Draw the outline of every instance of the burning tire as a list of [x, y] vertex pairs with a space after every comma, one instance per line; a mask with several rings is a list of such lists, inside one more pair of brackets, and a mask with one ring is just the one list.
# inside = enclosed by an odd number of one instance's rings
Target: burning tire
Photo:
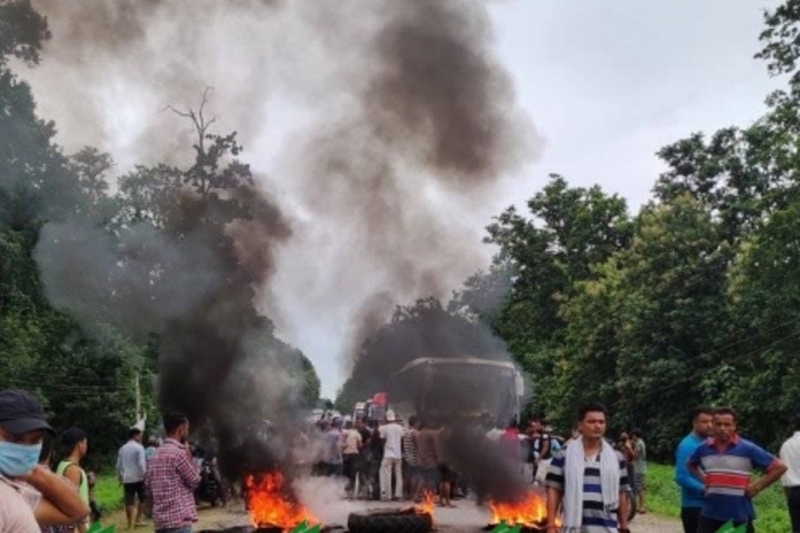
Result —
[[353, 513], [348, 516], [348, 533], [426, 533], [432, 530], [433, 525], [431, 515], [412, 511], [383, 511], [371, 513]]

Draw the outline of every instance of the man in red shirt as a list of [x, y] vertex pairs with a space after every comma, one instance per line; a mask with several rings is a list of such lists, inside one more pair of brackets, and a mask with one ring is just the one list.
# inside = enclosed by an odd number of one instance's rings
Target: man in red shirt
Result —
[[164, 416], [163, 424], [167, 437], [163, 444], [158, 448], [148, 464], [145, 482], [152, 504], [152, 515], [156, 533], [191, 533], [193, 524], [197, 519], [197, 514], [194, 497], [194, 491], [200, 483], [200, 474], [186, 442], [189, 432], [189, 422], [185, 415], [178, 413], [170, 413]]
[[[525, 474], [522, 459], [522, 447], [518, 424], [516, 420], [511, 420], [507, 426], [504, 432], [500, 435], [499, 440], [500, 451], [506, 460], [513, 468], [514, 472], [518, 472], [520, 476], [524, 478]], [[528, 481], [531, 481], [529, 476]]]
[[[727, 521], [732, 521], [735, 528], [745, 524], [747, 533], [754, 533], [753, 522], [755, 515], [752, 499], [758, 494], [780, 479], [787, 469], [781, 461], [756, 444], [739, 436], [737, 432], [737, 415], [733, 409], [725, 407], [714, 410], [712, 418], [714, 431], [714, 437], [699, 445], [688, 459], [688, 467], [705, 485], [705, 497], [698, 524], [698, 533], [716, 533]], [[751, 477], [754, 469], [762, 470], [765, 475], [754, 481]]]

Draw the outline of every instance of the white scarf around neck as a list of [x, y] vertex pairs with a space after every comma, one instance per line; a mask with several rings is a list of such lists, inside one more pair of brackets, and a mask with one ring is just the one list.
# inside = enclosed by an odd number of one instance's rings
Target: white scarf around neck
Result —
[[[579, 532], [582, 524], [583, 508], [584, 470], [586, 465], [583, 438], [577, 438], [567, 446], [565, 456], [565, 488], [563, 500], [564, 533]], [[602, 445], [600, 452], [600, 472], [602, 496], [605, 510], [610, 513], [619, 507], [620, 472], [619, 461], [616, 451], [605, 439], [601, 439]]]

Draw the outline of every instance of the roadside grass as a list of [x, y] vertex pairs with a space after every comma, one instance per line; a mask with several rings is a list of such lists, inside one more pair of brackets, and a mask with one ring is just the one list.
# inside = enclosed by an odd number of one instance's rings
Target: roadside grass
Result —
[[115, 474], [102, 474], [97, 476], [97, 483], [94, 490], [95, 498], [104, 513], [110, 513], [123, 508], [123, 488], [119, 483]]
[[[649, 463], [647, 474], [647, 505], [648, 511], [665, 516], [678, 518], [680, 514], [680, 493], [674, 481], [674, 467], [665, 465]], [[786, 503], [780, 483], [777, 483], [759, 495], [755, 499], [756, 517], [755, 526], [758, 533], [786, 533], [791, 531]]]

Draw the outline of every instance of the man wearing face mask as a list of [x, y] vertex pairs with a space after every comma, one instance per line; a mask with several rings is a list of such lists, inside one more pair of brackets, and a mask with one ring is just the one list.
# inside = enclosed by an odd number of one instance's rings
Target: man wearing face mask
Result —
[[145, 477], [145, 482], [150, 498], [153, 519], [156, 533], [191, 533], [193, 524], [197, 519], [194, 492], [200, 483], [201, 477], [196, 464], [186, 443], [189, 433], [189, 422], [185, 415], [178, 413], [170, 413], [163, 416], [163, 423], [166, 434], [166, 440], [156, 451], [149, 463]]
[[40, 526], [73, 524], [83, 519], [89, 514], [89, 508], [74, 490], [46, 468], [37, 464], [45, 433], [52, 430], [45, 420], [44, 413], [38, 400], [28, 392], [20, 390], [0, 390], [0, 531], [10, 531], [22, 533], [39, 533]]

